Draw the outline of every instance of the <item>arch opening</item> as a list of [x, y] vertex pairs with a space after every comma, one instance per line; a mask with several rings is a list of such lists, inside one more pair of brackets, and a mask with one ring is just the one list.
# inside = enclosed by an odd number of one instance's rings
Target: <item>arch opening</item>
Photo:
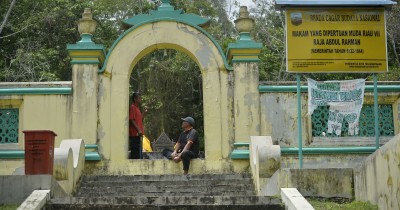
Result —
[[181, 124], [183, 117], [190, 116], [194, 118], [196, 122], [194, 128], [199, 132], [200, 157], [204, 157], [204, 139], [203, 100], [202, 77], [200, 69], [196, 62], [188, 55], [183, 52], [171, 49], [165, 49], [161, 50], [155, 50], [142, 57], [136, 64], [131, 72], [129, 86], [131, 96], [133, 92], [140, 92], [142, 96], [142, 112], [146, 106], [145, 116], [143, 121], [146, 137], [153, 143], [161, 134], [165, 133], [174, 143], [178, 140], [179, 136], [182, 131]]

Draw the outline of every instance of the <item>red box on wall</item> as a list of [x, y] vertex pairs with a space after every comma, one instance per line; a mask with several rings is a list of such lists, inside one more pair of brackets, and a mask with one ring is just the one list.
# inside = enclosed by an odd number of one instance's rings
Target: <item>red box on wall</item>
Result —
[[53, 131], [47, 130], [28, 130], [23, 132], [25, 135], [25, 174], [53, 174], [54, 150], [55, 135], [57, 136]]

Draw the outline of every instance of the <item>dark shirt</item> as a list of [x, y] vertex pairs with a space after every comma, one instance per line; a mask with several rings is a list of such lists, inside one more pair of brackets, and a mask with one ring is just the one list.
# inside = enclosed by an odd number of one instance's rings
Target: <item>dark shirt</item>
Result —
[[179, 149], [181, 152], [187, 143], [189, 139], [190, 140], [194, 143], [190, 146], [189, 150], [193, 152], [196, 155], [198, 155], [199, 151], [199, 147], [198, 132], [194, 129], [192, 128], [191, 130], [185, 131], [180, 134], [178, 142], [180, 143], [180, 147]]

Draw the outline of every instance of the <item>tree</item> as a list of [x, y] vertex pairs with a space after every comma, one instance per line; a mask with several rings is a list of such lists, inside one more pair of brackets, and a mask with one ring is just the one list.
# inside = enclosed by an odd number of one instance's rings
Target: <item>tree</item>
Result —
[[10, 14], [16, 2], [16, 0], [12, 0], [10, 4], [9, 9], [8, 9], [6, 14], [5, 15], [1, 25], [0, 26], [0, 35], [5, 25], [6, 24]]
[[144, 122], [146, 130], [146, 135], [155, 140], [163, 131], [171, 138], [176, 139], [181, 131], [181, 117], [191, 116], [195, 118], [196, 122], [196, 128], [202, 135], [203, 127], [202, 88], [202, 81], [200, 71], [196, 63], [190, 59], [187, 55], [173, 50], [158, 50], [144, 57], [134, 68], [131, 78], [131, 82], [132, 90], [142, 92], [143, 106], [147, 106], [149, 109]]
[[250, 9], [251, 15], [255, 18], [254, 38], [255, 40], [263, 43], [262, 53], [260, 56], [261, 61], [259, 66], [260, 76], [260, 80], [279, 81], [293, 80], [293, 75], [286, 73], [286, 56], [284, 35], [285, 27], [285, 20], [284, 13], [275, 9], [274, 1], [268, 0], [254, 0], [256, 7]]
[[389, 70], [389, 74], [382, 74], [378, 77], [383, 80], [399, 80], [400, 78], [400, 27], [398, 21], [400, 18], [400, 7], [399, 2], [391, 9], [387, 13], [386, 19], [387, 37], [388, 56]]
[[41, 81], [64, 80], [70, 80], [71, 76], [71, 68], [66, 48], [66, 43], [75, 43], [79, 36], [76, 31], [77, 26], [76, 23], [79, 18], [83, 10], [88, 4], [78, 1], [60, 0], [41, 0], [35, 1], [21, 0], [16, 4], [0, 39], [1, 51], [0, 68], [5, 69], [0, 76], [0, 81]]

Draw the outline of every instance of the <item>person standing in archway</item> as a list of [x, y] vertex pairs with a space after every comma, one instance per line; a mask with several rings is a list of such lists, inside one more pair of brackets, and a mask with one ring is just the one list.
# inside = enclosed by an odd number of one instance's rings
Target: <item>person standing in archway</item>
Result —
[[198, 133], [193, 127], [195, 123], [194, 119], [191, 117], [185, 117], [187, 118], [182, 118], [183, 122], [182, 123], [182, 127], [184, 131], [181, 133], [177, 143], [176, 143], [174, 151], [171, 155], [171, 158], [177, 163], [181, 161], [182, 159], [184, 174], [187, 175], [188, 173], [189, 167], [191, 159], [199, 157], [198, 156], [199, 150], [199, 146]]
[[143, 116], [140, 110], [141, 98], [140, 94], [138, 92], [134, 92], [132, 96], [132, 103], [129, 110], [129, 148], [131, 152], [130, 153], [130, 159], [141, 159], [142, 157], [142, 143], [141, 139], [144, 133], [143, 120]]

